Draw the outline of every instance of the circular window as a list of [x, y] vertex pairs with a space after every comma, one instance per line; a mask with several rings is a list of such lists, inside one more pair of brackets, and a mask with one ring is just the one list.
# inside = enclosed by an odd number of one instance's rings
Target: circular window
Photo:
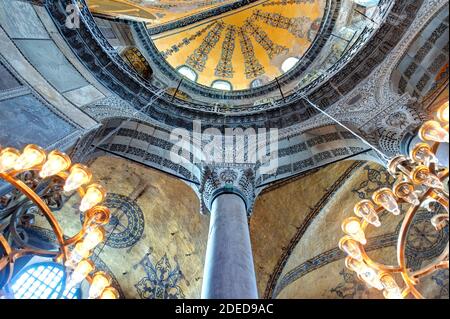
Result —
[[[37, 263], [24, 268], [15, 276], [11, 282], [11, 289], [15, 299], [56, 299], [61, 291], [63, 285], [63, 281], [66, 280], [66, 276], [64, 267], [58, 263], [48, 262]], [[76, 287], [64, 290], [61, 299], [80, 299], [80, 289]]]

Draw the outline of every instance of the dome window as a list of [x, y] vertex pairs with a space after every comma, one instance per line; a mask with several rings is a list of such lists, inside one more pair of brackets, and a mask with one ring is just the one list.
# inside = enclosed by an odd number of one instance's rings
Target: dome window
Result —
[[299, 59], [294, 57], [289, 57], [283, 62], [281, 68], [284, 74], [290, 70], [298, 63]]
[[230, 91], [232, 90], [232, 86], [230, 82], [222, 80], [215, 80], [211, 85], [212, 88], [225, 91]]
[[61, 295], [61, 290], [64, 286], [63, 283], [66, 279], [65, 269], [62, 265], [51, 262], [42, 262], [27, 267], [17, 274], [15, 278], [13, 278], [11, 288], [15, 299], [56, 299], [60, 294], [62, 299], [79, 299], [80, 289], [76, 287], [71, 288], [67, 287]]
[[196, 82], [198, 77], [197, 73], [194, 70], [187, 66], [183, 65], [177, 69], [178, 72], [185, 77], [190, 80]]

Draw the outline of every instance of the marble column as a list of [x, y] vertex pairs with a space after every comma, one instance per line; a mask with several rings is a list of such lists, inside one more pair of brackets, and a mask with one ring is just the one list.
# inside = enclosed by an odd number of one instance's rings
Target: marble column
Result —
[[203, 281], [202, 294], [202, 299], [254, 299], [258, 297], [251, 245], [247, 219], [246, 207], [242, 198], [235, 194], [221, 194], [213, 201], [211, 210], [209, 236], [208, 241], [205, 264]]
[[201, 192], [202, 196], [202, 205], [210, 215], [210, 224], [204, 270], [202, 291], [201, 298], [206, 299], [258, 299], [258, 294], [248, 223], [248, 218], [251, 213], [255, 196], [254, 189], [254, 175], [252, 171], [227, 168], [218, 168], [213, 169], [207, 168], [203, 173]]

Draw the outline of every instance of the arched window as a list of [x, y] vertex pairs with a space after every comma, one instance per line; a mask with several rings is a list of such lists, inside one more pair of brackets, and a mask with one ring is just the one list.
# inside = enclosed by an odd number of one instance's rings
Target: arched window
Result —
[[[60, 291], [61, 291], [63, 280], [66, 280], [65, 270], [63, 266], [57, 263], [49, 262], [44, 262], [31, 265], [23, 269], [15, 276], [11, 282], [11, 288], [15, 299], [56, 299]], [[65, 290], [62, 295], [62, 299], [80, 299], [80, 289], [74, 286], [73, 288]]]
[[283, 62], [281, 68], [284, 73], [288, 72], [291, 69], [298, 63], [299, 59], [294, 57], [289, 57]]
[[263, 82], [261, 79], [257, 79], [253, 80], [250, 84], [250, 88], [256, 88], [262, 86]]
[[362, 6], [367, 7], [373, 7], [378, 5], [379, 1], [380, 0], [354, 0], [354, 2]]
[[178, 72], [185, 77], [190, 80], [196, 82], [198, 77], [197, 73], [194, 70], [187, 66], [183, 65], [177, 69]]
[[211, 87], [219, 90], [230, 91], [232, 90], [232, 86], [230, 82], [222, 80], [215, 80], [211, 85]]

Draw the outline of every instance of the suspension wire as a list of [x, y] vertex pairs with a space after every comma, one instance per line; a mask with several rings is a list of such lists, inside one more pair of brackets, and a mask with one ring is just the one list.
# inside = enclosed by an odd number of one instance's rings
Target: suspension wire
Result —
[[370, 143], [361, 136], [346, 125], [332, 116], [330, 115], [326, 112], [313, 103], [304, 95], [301, 97], [306, 101], [315, 109], [329, 118], [334, 122], [348, 131], [353, 135], [363, 142], [365, 144], [375, 151], [380, 155], [383, 160], [388, 161], [389, 157], [376, 147]]
[[[154, 103], [165, 91], [163, 88], [154, 95], [148, 103], [139, 109], [134, 112], [127, 120], [122, 122], [117, 128], [112, 131], [97, 143], [98, 144], [93, 145], [91, 150], [86, 156], [92, 153], [96, 149], [105, 141], [110, 138], [114, 134], [118, 132], [123, 125], [131, 121], [133, 116], [138, 115], [136, 114], [141, 113], [144, 115], [148, 115], [144, 113], [146, 109]], [[108, 240], [109, 240], [116, 229], [120, 223], [120, 219], [125, 215], [124, 211], [121, 211], [123, 207], [124, 203], [122, 203], [120, 207], [116, 208], [115, 212], [116, 211], [122, 212], [121, 217], [117, 217], [118, 221], [117, 223], [109, 233], [108, 237], [104, 241], [102, 246], [96, 254], [95, 258], [96, 258], [94, 262], [99, 260], [100, 256], [104, 249]]]
[[120, 130], [124, 125], [128, 123], [134, 118], [131, 118], [135, 116], [139, 113], [143, 114], [143, 115], [147, 116], [148, 115], [144, 112], [159, 98], [160, 98], [165, 91], [165, 89], [160, 89], [159, 91], [155, 93], [155, 94], [147, 104], [138, 109], [132, 114], [124, 121], [119, 124], [116, 128], [109, 133], [98, 142], [96, 144], [92, 144], [92, 149], [84, 156], [86, 157], [95, 151], [98, 147], [100, 145], [110, 138]]

